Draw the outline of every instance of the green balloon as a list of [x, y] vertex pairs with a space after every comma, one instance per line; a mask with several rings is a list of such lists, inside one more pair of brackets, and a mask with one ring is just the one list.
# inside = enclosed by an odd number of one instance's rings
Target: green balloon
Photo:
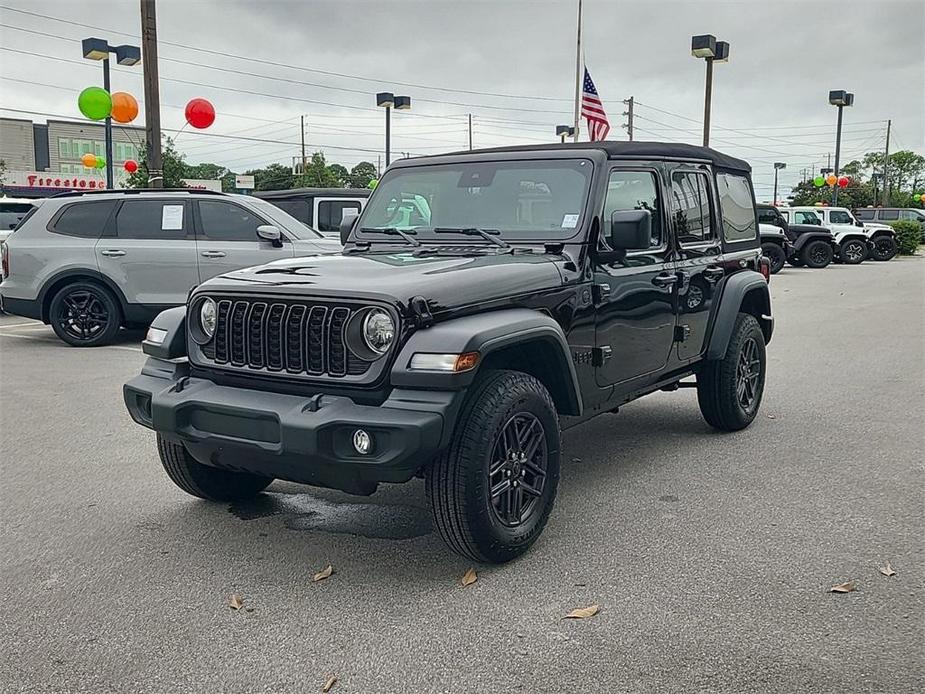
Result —
[[368, 188], [371, 190], [375, 190], [378, 184], [378, 180], [376, 179], [371, 179], [368, 184]]
[[112, 108], [112, 102], [110, 94], [105, 90], [99, 87], [88, 87], [81, 92], [78, 98], [78, 104], [80, 112], [87, 118], [93, 120], [102, 120], [110, 116]]
[[106, 159], [102, 157], [97, 157], [95, 167], [98, 169], [102, 169], [106, 168]]
[[813, 182], [816, 187], [821, 187], [825, 185], [825, 179], [823, 176], [819, 175], [819, 176], [814, 177]]

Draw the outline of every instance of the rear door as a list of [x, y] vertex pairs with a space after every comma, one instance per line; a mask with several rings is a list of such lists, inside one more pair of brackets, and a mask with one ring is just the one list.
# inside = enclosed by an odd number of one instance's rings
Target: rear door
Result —
[[256, 228], [263, 225], [279, 226], [273, 222], [233, 201], [220, 199], [198, 199], [193, 204], [196, 210], [196, 242], [199, 258], [199, 275], [202, 282], [212, 277], [239, 269], [263, 264], [279, 259], [292, 257], [294, 253], [292, 243], [281, 229], [282, 247], [274, 246], [270, 241], [259, 239]]
[[671, 200], [670, 211], [677, 248], [677, 268], [679, 280], [677, 288], [678, 336], [678, 358], [684, 360], [699, 356], [704, 350], [713, 298], [717, 284], [725, 274], [722, 262], [722, 249], [718, 229], [716, 207], [709, 169], [705, 166], [677, 165], [670, 169]]
[[179, 305], [185, 303], [189, 290], [199, 282], [195, 241], [192, 232], [188, 201], [173, 199], [157, 199], [127, 196], [121, 203], [115, 215], [112, 227], [96, 244], [98, 268], [120, 287], [128, 303], [152, 306]]

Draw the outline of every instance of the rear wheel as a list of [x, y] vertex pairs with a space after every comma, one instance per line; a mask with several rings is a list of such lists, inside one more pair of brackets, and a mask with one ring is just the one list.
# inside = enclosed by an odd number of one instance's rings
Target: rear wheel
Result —
[[253, 498], [270, 484], [274, 479], [245, 472], [230, 471], [201, 464], [193, 458], [182, 444], [168, 440], [157, 434], [158, 453], [163, 466], [171, 480], [182, 490], [193, 496], [213, 501], [239, 501]]
[[831, 245], [827, 242], [822, 240], [815, 240], [809, 242], [802, 250], [800, 254], [800, 260], [808, 267], [817, 269], [827, 267], [832, 261], [834, 256], [834, 252]]
[[851, 265], [859, 264], [867, 258], [868, 250], [866, 242], [859, 239], [849, 239], [842, 242], [839, 246], [839, 255], [841, 262]]
[[877, 236], [873, 241], [873, 248], [870, 254], [871, 258], [878, 261], [887, 261], [892, 259], [898, 252], [898, 245], [893, 237], [886, 235]]
[[763, 254], [770, 260], [770, 273], [775, 274], [783, 268], [786, 260], [786, 255], [780, 245], [770, 242], [761, 245]]
[[108, 344], [114, 339], [120, 328], [122, 317], [118, 302], [109, 290], [92, 282], [75, 282], [64, 287], [55, 294], [49, 307], [49, 320], [54, 331], [61, 340], [72, 346], [93, 347]]

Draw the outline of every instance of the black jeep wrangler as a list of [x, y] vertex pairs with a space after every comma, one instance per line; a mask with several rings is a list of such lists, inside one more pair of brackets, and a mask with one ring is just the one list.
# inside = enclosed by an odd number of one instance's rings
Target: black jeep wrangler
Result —
[[436, 528], [452, 549], [477, 561], [504, 562], [524, 553], [542, 532], [554, 503], [560, 469], [560, 431], [654, 391], [696, 386], [703, 418], [720, 431], [742, 430], [754, 420], [762, 399], [766, 369], [765, 347], [773, 332], [766, 260], [762, 260], [749, 164], [710, 149], [680, 144], [609, 142], [505, 148], [401, 160], [387, 170], [360, 217], [344, 219], [344, 252], [276, 262], [211, 279], [191, 292], [187, 306], [163, 312], [154, 322], [143, 345], [149, 358], [140, 374], [124, 386], [124, 399], [133, 420], [156, 431], [160, 457], [169, 477], [190, 495], [223, 502], [254, 497], [276, 478], [370, 495], [380, 484], [424, 476]]
[[789, 223], [775, 206], [764, 204], [756, 205], [759, 224], [780, 229], [780, 234], [761, 229], [761, 244], [764, 255], [770, 260], [771, 274], [776, 274], [788, 262], [795, 267], [825, 268], [832, 262], [838, 248], [833, 235], [829, 230], [823, 227], [816, 216], [810, 213], [795, 212], [796, 220], [806, 220], [799, 223]]

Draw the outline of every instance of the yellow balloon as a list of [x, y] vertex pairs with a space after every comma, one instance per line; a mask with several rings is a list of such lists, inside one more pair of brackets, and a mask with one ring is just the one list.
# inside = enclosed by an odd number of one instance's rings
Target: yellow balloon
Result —
[[826, 183], [830, 186], [834, 186], [837, 182], [837, 177], [833, 174], [829, 174], [826, 178]]
[[91, 153], [85, 153], [81, 158], [82, 165], [87, 168], [95, 168], [97, 163], [97, 159], [95, 155]]

